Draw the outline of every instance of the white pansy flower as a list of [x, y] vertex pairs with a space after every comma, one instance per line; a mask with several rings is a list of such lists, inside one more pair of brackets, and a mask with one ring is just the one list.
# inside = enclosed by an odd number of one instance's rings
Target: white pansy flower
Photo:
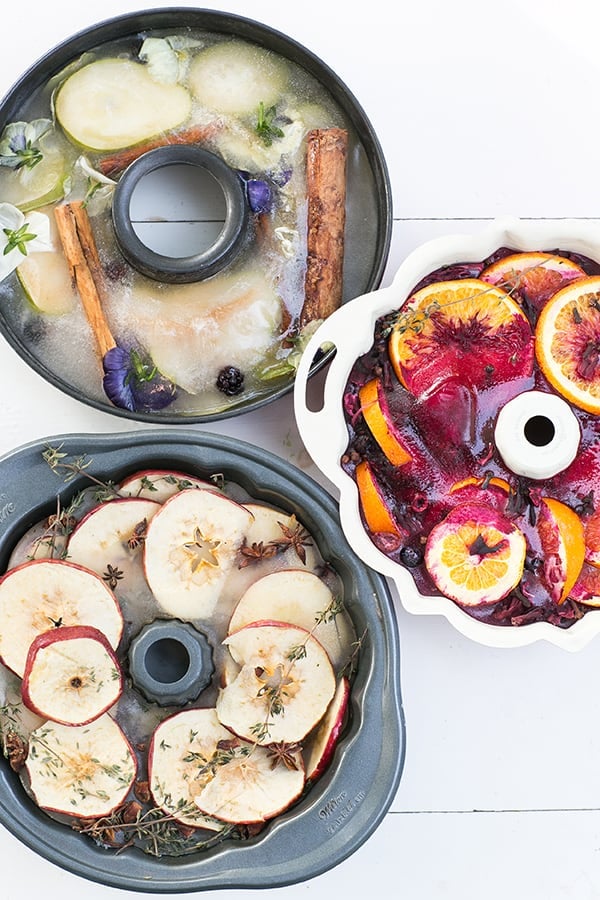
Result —
[[50, 222], [46, 215], [35, 211], [25, 215], [16, 207], [8, 203], [0, 203], [0, 281], [5, 279], [9, 274], [15, 270], [29, 252], [45, 252], [54, 250], [50, 235]]
[[147, 63], [151, 77], [156, 81], [163, 83], [175, 83], [184, 77], [189, 57], [188, 49], [202, 46], [202, 42], [189, 38], [173, 36], [164, 38], [145, 38], [139, 52], [140, 59]]

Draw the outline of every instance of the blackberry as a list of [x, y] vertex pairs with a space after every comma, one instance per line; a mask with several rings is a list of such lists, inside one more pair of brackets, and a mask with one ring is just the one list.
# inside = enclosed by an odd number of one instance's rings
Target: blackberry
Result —
[[219, 373], [216, 382], [216, 387], [222, 392], [228, 396], [233, 396], [242, 392], [244, 385], [244, 375], [236, 366], [225, 366]]

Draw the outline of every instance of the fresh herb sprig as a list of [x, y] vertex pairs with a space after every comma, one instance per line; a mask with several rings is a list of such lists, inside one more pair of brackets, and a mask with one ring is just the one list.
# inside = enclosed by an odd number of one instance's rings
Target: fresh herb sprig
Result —
[[257, 121], [255, 128], [257, 134], [265, 146], [271, 146], [273, 142], [274, 138], [280, 138], [284, 137], [284, 133], [282, 129], [274, 123], [277, 113], [275, 105], [267, 108], [262, 101], [258, 104]]

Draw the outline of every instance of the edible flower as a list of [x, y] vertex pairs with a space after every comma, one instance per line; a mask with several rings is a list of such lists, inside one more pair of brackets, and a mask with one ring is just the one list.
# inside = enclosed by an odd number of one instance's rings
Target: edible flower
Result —
[[85, 198], [86, 202], [93, 196], [101, 191], [104, 194], [111, 195], [114, 188], [117, 182], [95, 169], [92, 166], [85, 156], [82, 155], [77, 159], [75, 164], [87, 178], [88, 185]]
[[49, 119], [41, 118], [28, 123], [24, 122], [14, 122], [6, 126], [0, 139], [0, 165], [17, 170], [23, 167], [32, 168], [42, 160], [43, 155], [38, 145], [39, 139], [52, 128], [52, 123]]
[[148, 37], [144, 40], [139, 52], [139, 58], [147, 64], [151, 77], [157, 82], [173, 84], [181, 80], [185, 75], [187, 64], [189, 60], [188, 50], [194, 48], [203, 46], [201, 42], [194, 39], [176, 35], [163, 38]]
[[50, 235], [50, 224], [47, 216], [38, 212], [31, 212], [26, 216], [16, 207], [8, 203], [0, 203], [0, 282], [15, 270], [29, 252], [41, 252], [53, 250]]
[[238, 170], [238, 174], [241, 180], [246, 196], [251, 211], [258, 214], [271, 212], [274, 200], [272, 187], [269, 181], [252, 177], [249, 172], [242, 170]]
[[104, 375], [103, 386], [106, 396], [115, 406], [132, 411], [149, 411], [161, 409], [169, 405], [176, 396], [176, 386], [161, 374], [148, 356], [140, 350], [117, 345], [108, 351], [103, 358]]

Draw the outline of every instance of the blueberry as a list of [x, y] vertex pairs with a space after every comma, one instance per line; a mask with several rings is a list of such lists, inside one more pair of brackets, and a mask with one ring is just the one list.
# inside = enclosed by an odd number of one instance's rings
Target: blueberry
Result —
[[421, 550], [417, 548], [409, 546], [405, 546], [400, 553], [400, 560], [407, 568], [413, 568], [421, 564], [423, 560], [423, 554]]

